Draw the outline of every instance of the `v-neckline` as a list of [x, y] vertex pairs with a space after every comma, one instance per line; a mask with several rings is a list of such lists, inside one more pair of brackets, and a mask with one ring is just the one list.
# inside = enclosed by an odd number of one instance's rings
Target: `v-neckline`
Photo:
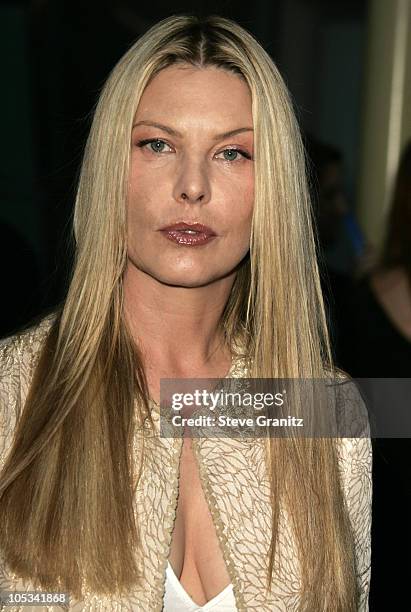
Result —
[[232, 591], [233, 587], [231, 583], [224, 588], [221, 592], [216, 595], [210, 600], [203, 605], [196, 603], [190, 596], [184, 588], [180, 581], [177, 577], [169, 561], [167, 561], [167, 566], [168, 574], [173, 581], [175, 585], [179, 590], [182, 595], [190, 604], [195, 606], [200, 609], [205, 611], [212, 607], [216, 604], [225, 596], [227, 592]]
[[[243, 354], [234, 354], [231, 363], [230, 367], [225, 376], [219, 377], [219, 379], [224, 380], [230, 378], [236, 378], [243, 375], [246, 371], [247, 368], [246, 361]], [[160, 404], [151, 397], [150, 396], [148, 400], [150, 405], [153, 412], [160, 414]], [[190, 415], [194, 417], [194, 414]]]

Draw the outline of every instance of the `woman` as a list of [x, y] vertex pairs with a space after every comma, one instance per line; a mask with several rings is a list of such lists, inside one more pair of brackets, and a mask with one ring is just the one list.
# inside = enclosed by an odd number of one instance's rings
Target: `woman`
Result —
[[1, 549], [4, 556], [2, 590], [16, 590], [20, 579], [45, 591], [69, 590], [72, 610], [125, 608], [144, 611], [197, 609], [244, 610], [366, 610], [368, 606], [371, 449], [368, 438], [336, 439], [197, 439], [167, 438], [159, 435], [159, 382], [161, 378], [282, 377], [321, 377], [332, 365], [316, 264], [301, 140], [286, 88], [272, 61], [250, 34], [234, 23], [220, 18], [171, 17], [152, 28], [125, 54], [111, 74], [99, 100], [84, 157], [74, 219], [77, 253], [72, 280], [62, 312], [29, 331], [3, 342], [1, 362], [5, 373], [2, 394], [5, 427], [1, 487]]
[[401, 156], [393, 192], [393, 198], [387, 219], [386, 234], [378, 260], [368, 274], [362, 278], [352, 295], [349, 314], [349, 322], [350, 330], [354, 335], [347, 337], [343, 347], [341, 362], [354, 376], [369, 377], [409, 377], [411, 366], [411, 252], [410, 248], [411, 218], [411, 140], [405, 146]]
[[[410, 248], [411, 222], [411, 140], [402, 151], [393, 191], [393, 198], [387, 218], [387, 228], [380, 256], [375, 266], [358, 284], [351, 293], [344, 321], [347, 332], [341, 356], [341, 364], [352, 376], [387, 379], [410, 378], [411, 374], [411, 252]], [[373, 440], [374, 459], [373, 464], [374, 497], [372, 523], [373, 555], [373, 569], [370, 592], [370, 602], [375, 610], [400, 609], [407, 606], [409, 599], [407, 583], [411, 570], [411, 563], [402, 554], [411, 547], [411, 530], [409, 526], [409, 518], [411, 510], [411, 491], [408, 466], [411, 454], [410, 434], [398, 425], [389, 433], [379, 429], [378, 434], [391, 436], [401, 434], [403, 438], [381, 437]], [[399, 563], [387, 563], [387, 559], [402, 559]]]

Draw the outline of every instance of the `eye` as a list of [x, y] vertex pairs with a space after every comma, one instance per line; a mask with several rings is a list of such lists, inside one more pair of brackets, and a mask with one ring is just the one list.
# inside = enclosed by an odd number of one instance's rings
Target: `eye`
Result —
[[232, 148], [228, 148], [224, 150], [217, 154], [217, 156], [223, 155], [224, 162], [225, 161], [231, 162], [234, 161], [238, 161], [240, 155], [242, 158], [251, 159], [251, 157], [247, 152], [240, 149]]
[[171, 150], [170, 146], [164, 141], [160, 139], [146, 139], [144, 140], [138, 141], [137, 146], [141, 148], [147, 147], [149, 145], [148, 149], [152, 152], [157, 154], [165, 152], [170, 152], [164, 149], [167, 147]]

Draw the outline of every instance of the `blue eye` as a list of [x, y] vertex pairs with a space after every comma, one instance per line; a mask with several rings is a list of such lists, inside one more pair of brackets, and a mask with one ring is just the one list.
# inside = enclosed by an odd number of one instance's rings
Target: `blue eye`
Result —
[[142, 140], [137, 143], [137, 144], [140, 148], [144, 148], [147, 145], [149, 145], [150, 150], [155, 153], [160, 153], [164, 152], [164, 148], [167, 146], [170, 147], [167, 143], [160, 139], [145, 139], [147, 140]]
[[223, 152], [224, 157], [227, 161], [231, 161], [236, 160], [239, 152], [237, 150], [233, 149], [228, 149]]
[[[154, 154], [169, 153], [172, 149], [169, 144], [161, 139], [155, 138], [147, 139], [141, 140], [136, 143], [139, 148], [144, 148], [149, 147], [149, 151], [153, 152]], [[224, 150], [217, 154], [219, 156], [223, 155], [223, 160], [229, 162], [240, 161], [239, 156], [244, 159], [252, 160], [252, 156], [245, 151], [239, 149], [233, 148], [228, 148]]]
[[153, 151], [157, 153], [162, 152], [165, 146], [165, 144], [163, 141], [159, 140], [155, 140], [150, 143], [150, 147]]
[[228, 162], [235, 161], [239, 160], [239, 155], [243, 158], [249, 159], [250, 161], [251, 157], [247, 152], [246, 152], [242, 150], [233, 148], [229, 148], [222, 151], [217, 155], [223, 155], [223, 159]]

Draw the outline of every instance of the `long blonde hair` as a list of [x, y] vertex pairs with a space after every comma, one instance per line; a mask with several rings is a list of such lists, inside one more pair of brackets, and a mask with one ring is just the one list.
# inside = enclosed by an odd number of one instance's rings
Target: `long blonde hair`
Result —
[[[286, 86], [270, 57], [249, 33], [231, 21], [215, 16], [203, 20], [179, 15], [160, 22], [137, 41], [115, 66], [102, 91], [86, 146], [75, 207], [76, 260], [68, 296], [49, 333], [2, 476], [0, 493], [1, 547], [12, 570], [49, 590], [61, 584], [80, 597], [84, 584], [95, 593], [121, 592], [141, 581], [132, 551], [140, 546], [138, 526], [133, 515], [133, 493], [141, 473], [133, 463], [132, 446], [136, 429], [150, 414], [147, 385], [142, 358], [124, 321], [122, 280], [126, 262], [126, 199], [132, 123], [142, 92], [157, 72], [179, 61], [199, 67], [214, 66], [231, 71], [245, 79], [251, 91], [255, 139], [255, 197], [249, 256], [239, 270], [220, 323], [230, 347], [240, 332], [245, 339], [251, 377], [322, 377], [332, 363], [319, 281], [302, 142]], [[357, 589], [353, 538], [342, 491], [334, 439], [271, 439], [266, 443], [272, 495], [272, 536], [268, 566], [269, 582], [275, 578], [274, 559], [277, 541], [280, 500], [287, 506], [299, 549], [302, 581], [302, 610], [356, 611]]]

